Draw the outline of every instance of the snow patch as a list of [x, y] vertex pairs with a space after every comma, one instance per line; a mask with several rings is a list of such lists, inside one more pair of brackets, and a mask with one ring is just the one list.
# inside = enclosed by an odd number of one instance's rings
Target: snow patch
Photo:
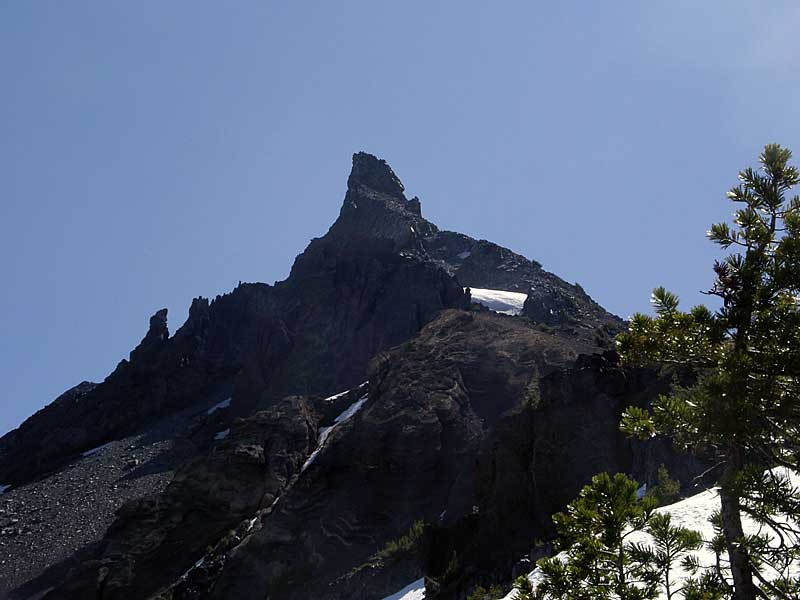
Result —
[[466, 251], [462, 252], [457, 255], [459, 259], [463, 260], [471, 256], [471, 252], [469, 251]]
[[10, 489], [12, 487], [9, 485], [4, 485], [0, 484], [0, 494], [2, 494], [6, 492], [6, 490]]
[[214, 437], [215, 440], [223, 440], [227, 438], [229, 436], [230, 432], [230, 428], [226, 429], [216, 433]]
[[316, 448], [305, 462], [301, 470], [301, 474], [312, 464], [323, 448], [326, 441], [333, 430], [342, 423], [348, 420], [359, 411], [368, 398], [367, 394], [352, 404], [336, 418], [332, 426], [326, 427], [320, 429], [318, 443]]
[[207, 411], [207, 415], [211, 415], [218, 410], [224, 409], [230, 407], [231, 403], [231, 399], [230, 397], [225, 400], [213, 406]]
[[[351, 390], [349, 389], [342, 392], [336, 394], [325, 399], [326, 402], [331, 402], [340, 398], [348, 394]], [[367, 382], [365, 382], [360, 385], [363, 385]]]
[[[256, 516], [251, 519], [248, 520], [248, 524], [246, 528], [246, 532], [250, 532], [253, 528], [258, 520], [260, 516], [258, 513]], [[275, 502], [273, 502], [273, 507], [275, 503], [280, 498], [276, 498]]]
[[470, 288], [472, 300], [489, 308], [495, 312], [512, 315], [519, 315], [521, 312], [528, 294], [517, 292], [512, 292], [499, 290], [476, 288]]
[[418, 580], [413, 582], [397, 592], [384, 598], [383, 600], [424, 600], [425, 596], [425, 592], [424, 577]]
[[81, 458], [89, 457], [96, 454], [100, 452], [109, 446], [114, 442], [112, 441], [86, 451], [81, 454]]
[[356, 414], [367, 400], [369, 396], [365, 395], [357, 401], [355, 402], [338, 416], [335, 420], [333, 427], [346, 421]]

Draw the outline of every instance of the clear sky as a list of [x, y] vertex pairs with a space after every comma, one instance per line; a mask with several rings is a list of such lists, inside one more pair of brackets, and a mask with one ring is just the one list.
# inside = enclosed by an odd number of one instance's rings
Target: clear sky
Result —
[[353, 151], [365, 150], [385, 158], [423, 205], [423, 214], [440, 226], [500, 243], [535, 259], [568, 281], [577, 281], [606, 308], [624, 317], [648, 307], [649, 290], [662, 283], [693, 304], [710, 284], [714, 247], [703, 238], [709, 224], [730, 214], [724, 195], [739, 169], [753, 163], [763, 144], [775, 141], [799, 150], [800, 3], [795, 0], [484, 2], [379, 2], [21, 1], [0, 3], [0, 434], [80, 380], [102, 380], [144, 335], [150, 314], [168, 306], [172, 331], [184, 321], [192, 297], [228, 292], [239, 280], [272, 282], [286, 277], [293, 259], [313, 236], [322, 235], [339, 212]]

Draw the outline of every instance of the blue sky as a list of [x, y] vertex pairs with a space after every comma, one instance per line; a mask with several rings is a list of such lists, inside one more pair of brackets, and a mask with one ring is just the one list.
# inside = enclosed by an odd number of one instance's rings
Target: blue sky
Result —
[[766, 142], [776, 141], [800, 151], [800, 121], [797, 117], [800, 4], [794, 1], [434, 2], [141, 2], [40, 1], [0, 4], [0, 281], [4, 282], [0, 305], [0, 433], [7, 430], [80, 380], [102, 380], [144, 335], [149, 315], [168, 306], [172, 331], [185, 319], [192, 296], [224, 294], [240, 281], [281, 280], [311, 237], [323, 234], [339, 212], [352, 152], [363, 149], [385, 158], [423, 204], [423, 214], [442, 227], [494, 241], [530, 256], [567, 280], [579, 282], [599, 302], [622, 317], [647, 308], [650, 289], [662, 283], [692, 304], [710, 284], [715, 248], [703, 238], [708, 225], [731, 213], [723, 195]]

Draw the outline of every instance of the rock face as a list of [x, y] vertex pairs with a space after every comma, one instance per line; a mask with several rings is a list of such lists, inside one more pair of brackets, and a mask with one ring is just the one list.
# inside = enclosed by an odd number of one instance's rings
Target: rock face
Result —
[[[648, 371], [621, 371], [588, 340], [543, 328], [527, 320], [480, 311], [449, 310], [441, 314], [408, 343], [375, 359], [371, 366], [368, 400], [357, 414], [333, 431], [315, 461], [302, 471], [321, 421], [307, 400], [291, 398], [235, 425], [228, 439], [204, 460], [186, 468], [145, 514], [124, 512], [108, 533], [104, 559], [85, 563], [82, 571], [52, 597], [81, 598], [101, 591], [101, 598], [147, 597], [177, 578], [203, 554], [203, 548], [261, 508], [257, 527], [247, 531], [189, 597], [234, 598], [270, 598], [381, 598], [393, 590], [392, 568], [411, 573], [408, 561], [385, 558], [368, 586], [354, 576], [389, 542], [403, 535], [417, 519], [433, 526], [423, 557], [431, 594], [455, 598], [475, 580], [510, 573], [515, 561], [528, 552], [531, 540], [550, 535], [549, 515], [563, 507], [596, 471], [622, 470], [652, 483], [657, 465], [664, 462], [680, 475], [695, 467], [672, 454], [663, 443], [641, 445], [627, 440], [617, 431], [620, 412], [629, 404], [643, 405], [669, 382]], [[173, 548], [192, 550], [178, 560], [168, 560]], [[460, 568], [444, 574], [455, 555]], [[354, 401], [358, 393], [339, 399], [340, 406]], [[244, 468], [235, 466], [238, 455], [246, 457]], [[279, 477], [265, 467], [277, 463]], [[98, 577], [109, 584], [98, 590]]]
[[[515, 407], [499, 417], [493, 431], [484, 441], [476, 459], [473, 482], [473, 510], [443, 524], [434, 531], [427, 552], [428, 598], [462, 598], [478, 581], [488, 585], [500, 582], [496, 574], [504, 574], [507, 580], [517, 560], [529, 553], [534, 540], [549, 540], [556, 534], [550, 516], [565, 507], [594, 474], [624, 472], [650, 487], [656, 483], [657, 467], [663, 463], [679, 481], [690, 482], [704, 468], [700, 461], [672, 451], [668, 442], [662, 439], [640, 442], [627, 438], [618, 431], [621, 413], [628, 406], [647, 407], [651, 399], [669, 389], [673, 376], [646, 369], [622, 369], [616, 363], [616, 357], [611, 351], [603, 354], [581, 355], [573, 365], [548, 372], [538, 381], [538, 396], [530, 403]], [[455, 570], [449, 568], [454, 556], [458, 566]]]
[[531, 291], [525, 313], [534, 320], [554, 325], [568, 324], [590, 330], [617, 330], [622, 323], [593, 302], [582, 290], [543, 270], [537, 263], [491, 243], [440, 230], [421, 216], [420, 200], [405, 198], [403, 185], [385, 162], [365, 153], [356, 154], [339, 218], [324, 237], [314, 240], [296, 260], [289, 278], [277, 285], [245, 284], [211, 302], [203, 298], [194, 299], [187, 322], [170, 338], [165, 308], [152, 316], [146, 337], [102, 384], [81, 391], [80, 401], [53, 403], [0, 440], [0, 482], [19, 483], [53, 469], [85, 449], [128, 434], [172, 412], [234, 390], [234, 415], [245, 416], [290, 394], [326, 394], [355, 385], [364, 379], [368, 360], [378, 352], [409, 339], [441, 309], [468, 305], [462, 286]]
[[471, 482], [475, 457], [485, 434], [501, 412], [525, 401], [540, 372], [568, 362], [576, 356], [575, 349], [529, 324], [487, 313], [445, 312], [411, 341], [392, 353], [379, 356], [372, 366], [369, 401], [358, 414], [329, 441], [327, 449], [303, 475], [266, 520], [262, 529], [230, 560], [213, 590], [213, 598], [256, 598], [254, 590], [270, 590], [275, 598], [339, 598], [340, 591], [331, 584], [341, 575], [359, 566], [391, 539], [401, 536], [416, 519], [435, 523], [445, 510], [457, 514], [471, 507]]
[[170, 338], [164, 309], [154, 314], [144, 339], [104, 382], [93, 388], [67, 392], [74, 401], [54, 402], [0, 440], [0, 482], [18, 484], [57, 467], [85, 449], [128, 434], [165, 415], [205, 399], [233, 394], [234, 415], [244, 416], [280, 400], [285, 395], [303, 393], [327, 394], [354, 386], [365, 379], [367, 363], [377, 352], [407, 340], [444, 307], [467, 307], [469, 300], [456, 280], [419, 255], [400, 253], [409, 238], [405, 235], [406, 221], [415, 223], [422, 232], [430, 229], [417, 213], [420, 205], [404, 200], [402, 186], [386, 163], [363, 153], [355, 155], [342, 214], [325, 237], [313, 241], [295, 263], [289, 278], [273, 287], [265, 284], [241, 284], [233, 291], [210, 302], [202, 297], [193, 301], [187, 322]]
[[96, 588], [103, 598], [119, 598], [146, 597], [176, 581], [213, 545], [241, 523], [250, 519], [260, 510], [268, 508], [285, 489], [315, 445], [321, 415], [316, 412], [311, 401], [303, 397], [290, 397], [266, 410], [234, 423], [227, 437], [216, 443], [207, 456], [188, 465], [177, 474], [163, 493], [132, 502], [119, 511], [117, 519], [106, 535], [96, 559], [84, 563], [79, 571], [72, 574], [67, 585], [54, 596], [62, 598], [86, 598], [87, 589]]
[[421, 203], [417, 197], [409, 200], [405, 197], [403, 185], [386, 162], [371, 155], [362, 152], [354, 155], [352, 171], [348, 180], [348, 189], [339, 217], [327, 236], [343, 244], [353, 236], [360, 238], [366, 235], [392, 240], [397, 248], [414, 247], [419, 240], [437, 233], [439, 228], [421, 217]]
[[[447, 311], [423, 329], [421, 333], [399, 349], [376, 358], [371, 374], [369, 403], [337, 437], [265, 520], [263, 528], [229, 561], [211, 593], [212, 598], [256, 598], [252, 590], [269, 590], [274, 598], [348, 598], [348, 590], [337, 583], [418, 520], [435, 525], [425, 563], [431, 597], [439, 588], [441, 597], [458, 597], [477, 577], [508, 576], [515, 562], [529, 550], [531, 540], [551, 536], [550, 514], [561, 509], [595, 473], [604, 470], [629, 472], [652, 485], [658, 464], [665, 463], [681, 476], [698, 467], [673, 454], [663, 442], [642, 445], [626, 439], [617, 429], [621, 412], [629, 404], [645, 405], [652, 395], [665, 389], [668, 381], [650, 372], [625, 372], [601, 356], [581, 354], [598, 350], [576, 337], [544, 332], [529, 322], [483, 312]], [[353, 596], [380, 598], [394, 590], [388, 585]], [[460, 568], [439, 582], [454, 555]]]
[[[401, 182], [384, 161], [360, 152], [355, 155], [340, 216], [327, 232], [298, 256], [287, 279], [273, 286], [249, 282], [214, 300], [194, 299], [186, 322], [170, 337], [165, 309], [152, 316], [145, 338], [102, 384], [79, 384], [0, 440], [0, 481], [44, 493], [71, 461], [92, 447], [150, 430], [161, 420], [188, 410], [193, 416], [175, 436], [187, 450], [154, 488], [127, 495], [112, 525], [83, 538], [71, 559], [17, 590], [12, 597], [26, 598], [49, 591], [46, 598], [259, 598], [380, 599], [409, 577], [428, 576], [430, 597], [458, 598], [476, 581], [506, 581], [533, 538], [550, 536], [549, 520], [597, 470], [621, 470], [650, 482], [660, 461], [687, 478], [697, 465], [673, 455], [662, 441], [636, 445], [618, 434], [618, 416], [627, 404], [644, 405], [669, 382], [653, 373], [619, 369], [604, 346], [623, 323], [594, 302], [579, 286], [568, 284], [535, 262], [494, 244], [440, 229], [423, 218], [419, 198], [407, 199]], [[470, 303], [467, 286], [528, 293], [522, 317], [499, 315]], [[406, 534], [417, 521], [425, 523], [423, 536]], [[158, 464], [135, 464], [135, 469], [158, 470]]]
[[570, 284], [543, 269], [539, 263], [485, 240], [476, 240], [459, 233], [443, 231], [424, 241], [429, 256], [449, 273], [455, 276], [464, 286], [528, 293], [528, 302], [523, 314], [535, 321], [552, 325], [570, 326], [588, 329], [602, 329], [610, 333], [617, 333], [623, 326], [621, 319], [607, 312], [598, 304], [577, 284]]
[[172, 338], [167, 338], [166, 309], [151, 317], [150, 328], [141, 343], [130, 353], [130, 360], [123, 360], [104, 382], [85, 388], [79, 395], [69, 391], [69, 401], [62, 397], [30, 418], [17, 429], [0, 439], [0, 479], [13, 483], [24, 482], [64, 464], [85, 450], [128, 435], [168, 414], [210, 398], [227, 394], [236, 371], [235, 358], [229, 354], [217, 361], [205, 345], [208, 322], [198, 317], [197, 310]]

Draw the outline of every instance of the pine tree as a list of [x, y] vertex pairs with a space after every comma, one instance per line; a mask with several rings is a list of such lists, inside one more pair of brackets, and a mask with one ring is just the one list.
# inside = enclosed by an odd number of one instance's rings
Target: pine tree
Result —
[[[792, 152], [775, 144], [766, 146], [759, 158], [761, 169], [747, 168], [739, 174], [740, 183], [728, 192], [728, 198], [739, 206], [733, 224], [715, 223], [707, 234], [710, 240], [733, 253], [714, 264], [715, 283], [708, 293], [720, 299], [721, 307], [713, 311], [701, 305], [682, 313], [678, 308], [678, 297], [661, 287], [653, 291], [654, 317], [638, 314], [632, 318], [628, 332], [618, 337], [618, 349], [624, 360], [634, 364], [673, 364], [692, 368], [699, 377], [697, 385], [678, 389], [654, 402], [652, 415], [636, 407], [628, 409], [623, 418], [623, 430], [646, 438], [658, 433], [670, 435], [681, 448], [714, 452], [719, 460], [720, 509], [722, 533], [734, 599], [747, 600], [762, 597], [797, 600], [798, 582], [788, 574], [787, 563], [798, 558], [798, 528], [791, 518], [788, 522], [775, 515], [800, 515], [800, 493], [775, 466], [797, 471], [800, 454], [800, 294], [800, 198], [786, 195], [799, 180], [797, 168], [789, 165]], [[778, 533], [771, 547], [766, 536], [745, 536], [742, 525], [742, 512]], [[778, 579], [769, 581], [765, 575], [769, 567], [778, 571]]]
[[504, 596], [502, 588], [498, 585], [494, 583], [488, 590], [481, 585], [476, 586], [471, 593], [467, 595], [467, 600], [495, 600]]
[[672, 479], [665, 465], [661, 463], [657, 470], [657, 484], [646, 493], [657, 500], [659, 506], [665, 506], [674, 503], [680, 499], [680, 482]]
[[[649, 570], [651, 575], [650, 580], [657, 581], [666, 593], [667, 600], [670, 600], [683, 590], [683, 586], [677, 586], [671, 578], [671, 572], [677, 562], [683, 559], [690, 559], [689, 553], [700, 548], [703, 543], [702, 537], [698, 532], [685, 528], [672, 525], [670, 513], [655, 513], [648, 520], [645, 530], [653, 540], [653, 545], [641, 543], [631, 544], [628, 549], [632, 560], [643, 565], [644, 569]], [[685, 562], [690, 564], [691, 560]]]
[[684, 600], [724, 600], [729, 597], [727, 586], [722, 581], [720, 578], [710, 571], [704, 571], [700, 577], [688, 579], [683, 589]]
[[514, 600], [534, 600], [534, 591], [531, 583], [527, 576], [521, 574], [515, 581], [513, 586], [515, 591]]
[[657, 583], [653, 575], [653, 567], [632, 554], [632, 547], [627, 541], [631, 535], [644, 529], [652, 515], [657, 502], [649, 496], [639, 500], [637, 496], [638, 484], [623, 474], [612, 476], [602, 472], [582, 489], [578, 497], [568, 505], [567, 510], [553, 516], [559, 536], [559, 544], [567, 556], [543, 559], [537, 563], [542, 579], [535, 592], [536, 599], [566, 600], [571, 599], [599, 599], [640, 600], [657, 597]]

